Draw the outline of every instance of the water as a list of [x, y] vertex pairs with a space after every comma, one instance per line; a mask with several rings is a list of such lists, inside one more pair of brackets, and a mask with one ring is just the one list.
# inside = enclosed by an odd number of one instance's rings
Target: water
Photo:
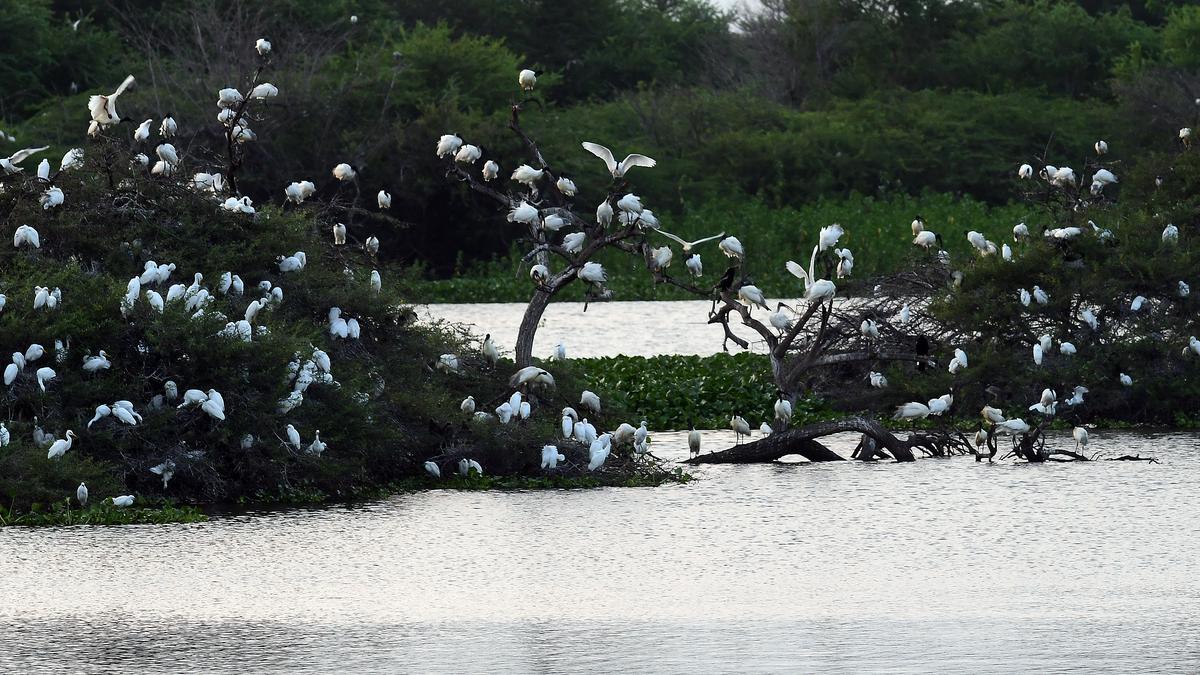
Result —
[[[533, 356], [540, 358], [550, 357], [557, 342], [564, 342], [570, 357], [599, 357], [620, 354], [643, 356], [662, 354], [709, 355], [722, 351], [723, 329], [718, 325], [707, 323], [710, 301], [628, 301], [591, 303], [584, 312], [584, 304], [571, 302], [553, 303], [548, 306], [535, 338]], [[511, 356], [525, 306], [521, 303], [480, 303], [476, 304], [431, 304], [418, 307], [418, 315], [426, 319], [441, 319], [470, 326], [480, 336], [490, 333], [502, 352]], [[750, 341], [752, 352], [767, 353], [757, 333], [735, 321], [732, 325], [735, 334]], [[754, 313], [765, 320], [766, 311], [758, 310]], [[731, 352], [739, 351], [737, 345], [729, 344]], [[775, 308], [777, 300], [769, 300], [768, 305]]]
[[[233, 514], [192, 525], [0, 530], [0, 672], [329, 672], [844, 672], [1198, 672], [1200, 663], [1200, 587], [1194, 567], [1200, 524], [1200, 435], [1092, 432], [1092, 451], [1157, 455], [1164, 463], [978, 464], [966, 457], [900, 465], [847, 463], [699, 467], [697, 483], [659, 488], [510, 493], [420, 492], [359, 506]], [[720, 332], [705, 334], [706, 303], [604, 303], [597, 306], [551, 305], [549, 327], [568, 325], [571, 355], [710, 353], [720, 348]], [[431, 314], [475, 323], [511, 347], [521, 306], [430, 306]], [[655, 434], [655, 454], [679, 460], [688, 454], [683, 434]], [[705, 432], [706, 450], [733, 444], [731, 432]], [[546, 355], [560, 336], [544, 330], [536, 352]], [[855, 438], [841, 435], [830, 446], [848, 456]], [[657, 331], [629, 329], [650, 322]]]
[[[355, 507], [236, 514], [193, 525], [0, 530], [0, 671], [179, 672], [183, 670], [277, 672], [816, 672], [1196, 672], [1200, 665], [1200, 589], [1194, 568], [1200, 524], [1200, 436], [1096, 433], [1092, 449], [1158, 455], [1164, 463], [977, 464], [968, 458], [925, 460], [905, 465], [844, 463], [701, 467], [697, 483], [662, 488], [510, 493], [420, 492]], [[683, 434], [658, 434], [655, 451], [673, 459], [687, 456]], [[728, 432], [708, 432], [704, 445], [715, 450], [733, 441]], [[833, 449], [848, 452], [852, 437], [836, 437]]]

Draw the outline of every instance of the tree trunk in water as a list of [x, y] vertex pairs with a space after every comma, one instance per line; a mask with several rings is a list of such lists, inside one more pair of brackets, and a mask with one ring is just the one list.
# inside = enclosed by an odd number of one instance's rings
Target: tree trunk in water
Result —
[[515, 351], [515, 360], [517, 369], [532, 365], [532, 350], [537, 329], [553, 294], [540, 286], [528, 304], [519, 329]]
[[890, 452], [897, 461], [915, 461], [908, 443], [899, 439], [875, 421], [860, 417], [852, 417], [846, 419], [809, 425], [774, 434], [756, 441], [734, 446], [725, 450], [689, 459], [686, 463], [697, 464], [738, 463], [756, 463], [771, 462], [790, 454], [798, 454], [812, 461], [838, 461], [844, 459], [815, 440], [826, 435], [853, 431], [866, 434], [877, 441], [878, 445]]

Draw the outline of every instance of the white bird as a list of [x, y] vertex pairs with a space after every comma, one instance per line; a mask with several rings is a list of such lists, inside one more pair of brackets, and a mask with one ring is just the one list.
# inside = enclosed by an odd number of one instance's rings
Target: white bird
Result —
[[298, 204], [302, 203], [309, 197], [315, 194], [315, 185], [310, 181], [304, 181], [292, 182], [285, 190], [286, 201]]
[[996, 423], [995, 428], [996, 435], [1001, 435], [1016, 436], [1025, 434], [1029, 432], [1031, 428], [1022, 418], [1014, 418]]
[[1003, 243], [1001, 249], [1001, 253], [1003, 260], [1007, 261], [1011, 261], [1013, 258], [1013, 253], [1011, 247], [1007, 243]]
[[473, 396], [469, 396], [464, 399], [460, 405], [460, 410], [469, 415], [473, 414], [477, 408]]
[[1092, 180], [1093, 184], [1099, 184], [1103, 186], [1119, 182], [1117, 178], [1110, 170], [1101, 168], [1094, 173]]
[[307, 448], [307, 452], [314, 455], [321, 456], [327, 448], [327, 444], [320, 439], [320, 430], [316, 429], [314, 435], [314, 439]]
[[342, 223], [335, 223], [333, 227], [334, 245], [344, 245], [346, 242], [346, 226]]
[[537, 79], [535, 71], [528, 69], [524, 69], [519, 72], [518, 79], [518, 83], [523, 91], [531, 91], [534, 89]]
[[499, 175], [500, 167], [494, 160], [487, 160], [482, 169], [482, 176], [485, 182], [489, 182], [494, 179]]
[[508, 222], [517, 222], [532, 225], [538, 222], [539, 213], [537, 208], [522, 200], [517, 206], [511, 209], [507, 217]]
[[568, 357], [565, 345], [563, 342], [558, 342], [554, 348], [551, 358], [556, 361], [566, 361]]
[[556, 181], [556, 187], [564, 196], [571, 197], [577, 193], [577, 186], [569, 177], [561, 176]]
[[803, 298], [813, 302], [821, 302], [828, 298], [831, 302], [836, 292], [836, 286], [832, 281], [825, 279], [815, 279], [815, 262], [819, 249], [818, 245], [814, 247], [807, 272], [798, 263], [788, 260], [785, 265], [786, 269], [792, 274], [801, 280], [804, 288]]
[[1036, 365], [1041, 366], [1043, 359], [1043, 353], [1044, 351], [1041, 344], [1034, 344], [1032, 349], [1033, 359]]
[[919, 215], [917, 215], [910, 224], [911, 230], [914, 237], [925, 229], [925, 220]]
[[454, 354], [447, 353], [440, 356], [436, 366], [438, 369], [448, 373], [458, 373], [460, 366], [460, 362], [457, 356]]
[[135, 78], [129, 74], [112, 94], [104, 95], [93, 95], [89, 97], [88, 106], [92, 121], [96, 123], [101, 129], [117, 124], [121, 119], [116, 108], [117, 99], [126, 89], [134, 83]]
[[581, 144], [583, 148], [603, 161], [611, 175], [615, 178], [622, 178], [628, 170], [634, 167], [655, 167], [656, 160], [641, 154], [630, 154], [618, 163], [609, 148], [592, 142], [585, 141]]
[[364, 250], [369, 254], [373, 256], [378, 254], [380, 247], [379, 239], [373, 235], [368, 237], [364, 244]]
[[730, 427], [735, 433], [736, 443], [740, 443], [743, 436], [751, 436], [751, 431], [750, 426], [744, 418], [738, 415], [733, 415], [730, 420]]
[[426, 472], [431, 476], [435, 478], [441, 478], [441, 471], [439, 466], [434, 461], [425, 461], [423, 466]]
[[1035, 285], [1032, 292], [1033, 299], [1040, 305], [1047, 305], [1049, 298], [1048, 294], [1039, 287]]
[[693, 254], [684, 261], [684, 263], [686, 268], [693, 277], [700, 277], [703, 273], [703, 265], [699, 254]]
[[730, 236], [723, 239], [719, 242], [719, 248], [727, 257], [732, 258], [744, 259], [745, 255], [745, 249], [739, 240], [735, 236]]
[[589, 460], [588, 467], [589, 471], [594, 471], [604, 463], [610, 454], [611, 450], [611, 444], [602, 439], [609, 435], [606, 434], [593, 440], [590, 445], [589, 450]]
[[908, 402], [897, 407], [892, 420], [919, 419], [924, 419], [930, 415], [931, 411], [928, 405], [918, 402]]
[[702, 437], [701, 432], [693, 428], [688, 433], [689, 456], [694, 457], [698, 456], [700, 454]]
[[939, 416], [948, 411], [953, 402], [953, 394], [946, 394], [938, 398], [932, 399], [928, 402], [929, 414]]
[[206, 395], [206, 399], [200, 403], [200, 409], [214, 419], [221, 420], [225, 420], [225, 403], [221, 394], [214, 389], [209, 389]]
[[555, 381], [552, 375], [546, 370], [533, 366], [526, 366], [515, 373], [510, 377], [508, 382], [509, 386], [514, 388], [523, 386], [527, 384], [531, 386], [542, 386], [551, 388], [555, 386]]
[[702, 243], [722, 238], [725, 233], [723, 232], [717, 235], [706, 237], [692, 241], [686, 241], [675, 235], [658, 228], [657, 232], [675, 241], [681, 245], [682, 251], [686, 254], [691, 252], [692, 248]]
[[48, 159], [43, 158], [37, 168], [37, 178], [44, 182], [49, 182], [50, 166]]
[[178, 130], [178, 125], [172, 116], [165, 116], [160, 125], [159, 132], [161, 137], [167, 138], [175, 136]]
[[570, 415], [563, 415], [561, 419], [561, 430], [563, 438], [568, 438], [566, 439], [573, 438], [575, 421]]
[[565, 456], [560, 453], [556, 445], [544, 445], [541, 452], [541, 469], [556, 469], [559, 461], [565, 461]]
[[42, 367], [37, 370], [35, 374], [38, 385], [43, 393], [46, 391], [46, 383], [56, 377], [56, 373], [52, 368], [46, 367]]
[[471, 144], [463, 144], [454, 155], [455, 162], [467, 164], [473, 164], [481, 158], [482, 153], [479, 147]]
[[32, 155], [48, 150], [50, 146], [44, 146], [37, 148], [26, 148], [15, 153], [6, 158], [0, 157], [0, 169], [2, 169], [4, 175], [10, 175], [24, 170], [18, 165]]
[[439, 138], [436, 151], [438, 157], [452, 156], [456, 154], [458, 150], [462, 145], [462, 139], [455, 135], [451, 134], [445, 134]]
[[350, 164], [346, 163], [339, 163], [332, 169], [332, 174], [338, 181], [350, 181], [354, 179], [357, 174]]
[[76, 435], [72, 430], [68, 430], [64, 438], [54, 441], [50, 446], [47, 455], [47, 459], [54, 459], [62, 457], [72, 446]]
[[[1184, 281], [1180, 280], [1178, 283], [1178, 293], [1179, 297], [1184, 298], [1188, 297], [1190, 294], [1190, 286]], [[1, 310], [4, 304], [0, 303], [0, 308]]]
[[1061, 354], [1069, 356], [1077, 353], [1076, 347], [1070, 342], [1062, 342], [1059, 346], [1059, 350]]
[[111, 362], [107, 357], [105, 350], [100, 350], [98, 356], [86, 356], [83, 362], [83, 370], [88, 373], [94, 373], [100, 370], [106, 370], [111, 368]]
[[74, 148], [67, 151], [62, 158], [60, 162], [60, 171], [64, 171], [76, 169], [83, 166], [84, 151], [79, 148]]
[[511, 175], [511, 179], [528, 186], [533, 187], [536, 182], [542, 178], [544, 171], [540, 169], [534, 169], [528, 165], [522, 164], [515, 169]]
[[597, 207], [596, 216], [598, 224], [602, 226], [606, 226], [610, 224], [614, 214], [614, 210], [610, 202], [606, 199]]
[[1080, 386], [1076, 386], [1073, 391], [1073, 395], [1064, 402], [1069, 406], [1074, 406], [1081, 405], [1084, 401], [1084, 395], [1090, 391], [1086, 387]]
[[967, 240], [973, 247], [980, 251], [987, 251], [987, 242], [982, 233], [972, 230], [967, 233]]
[[737, 295], [740, 300], [747, 304], [752, 306], [756, 305], [764, 309], [769, 310], [763, 292], [757, 287], [753, 285], [744, 285], [739, 288]]
[[40, 235], [36, 229], [28, 225], [21, 225], [16, 229], [13, 239], [13, 244], [16, 249], [24, 244], [28, 244], [34, 248], [40, 248]]
[[1179, 228], [1173, 224], [1169, 224], [1163, 229], [1161, 237], [1163, 243], [1174, 244], [1178, 243], [1179, 237]]
[[227, 124], [231, 122], [236, 115], [232, 109], [244, 101], [243, 95], [235, 88], [227, 87], [219, 90], [217, 105], [223, 111], [229, 111], [229, 113], [222, 122]]
[[869, 376], [870, 385], [874, 388], [881, 389], [887, 388], [888, 384], [887, 378], [881, 373], [873, 371], [870, 371]]
[[578, 274], [579, 278], [589, 283], [596, 285], [601, 285], [607, 281], [607, 275], [601, 264], [596, 262], [587, 262], [580, 270]]
[[128, 507], [134, 504], [135, 499], [135, 495], [126, 495], [113, 497], [111, 499], [112, 504], [116, 507]]
[[81, 506], [86, 506], [88, 499], [88, 489], [85, 483], [81, 482], [76, 491], [76, 497]]
[[1139, 295], [1132, 300], [1130, 308], [1132, 312], [1136, 312], [1140, 311], [1146, 301], [1146, 297]]
[[854, 265], [854, 258], [852, 252], [846, 248], [835, 249], [835, 254], [839, 259], [836, 269], [836, 276], [840, 279], [851, 275]]
[[263, 100], [276, 97], [279, 91], [277, 87], [270, 83], [260, 83], [253, 88], [250, 93], [250, 99]]
[[1014, 240], [1019, 241], [1029, 236], [1029, 231], [1027, 225], [1023, 222], [1021, 222], [1012, 228]]
[[495, 412], [501, 424], [508, 424], [516, 412], [510, 402], [506, 401], [496, 408]]
[[1085, 451], [1089, 441], [1088, 433], [1086, 429], [1082, 427], [1075, 427], [1073, 430], [1073, 437], [1076, 442], [1076, 452]]
[[135, 130], [133, 138], [135, 142], [140, 143], [149, 139], [150, 135], [150, 126], [154, 120], [150, 119], [145, 119]]
[[1032, 177], [1033, 173], [1033, 167], [1028, 164], [1022, 164], [1018, 170], [1018, 174], [1019, 178], [1024, 179], [1028, 179]]
[[617, 201], [617, 208], [625, 213], [640, 213], [645, 209], [640, 199], [637, 195], [628, 192]]
[[584, 390], [581, 395], [580, 406], [584, 408], [596, 415], [599, 415], [601, 411], [601, 401], [599, 396], [595, 393], [589, 390]]
[[87, 428], [90, 429], [93, 424], [102, 419], [111, 415], [112, 411], [111, 407], [105, 404], [97, 406], [93, 417], [87, 424]]
[[1128, 375], [1123, 372], [1119, 374], [1119, 380], [1122, 385], [1128, 387], [1132, 386], [1133, 382], [1132, 378]]
[[272, 43], [265, 37], [263, 38], [258, 38], [255, 43], [255, 49], [260, 56], [266, 56], [270, 54], [272, 49]]
[[844, 229], [839, 224], [835, 223], [825, 227], [822, 227], [819, 233], [819, 249], [823, 251], [835, 246], [840, 238], [844, 233]]
[[285, 432], [287, 439], [287, 443], [298, 450], [300, 447], [301, 440], [299, 432], [292, 424], [288, 424], [285, 430]]
[[925, 230], [918, 233], [913, 240], [913, 244], [927, 249], [939, 242], [940, 235], [938, 235], [929, 230]]
[[784, 425], [788, 425], [792, 419], [793, 413], [793, 407], [790, 401], [779, 395], [774, 405], [775, 419], [780, 421]]
[[43, 210], [48, 210], [63, 204], [65, 197], [63, 191], [56, 186], [52, 186], [44, 192], [40, 199]]

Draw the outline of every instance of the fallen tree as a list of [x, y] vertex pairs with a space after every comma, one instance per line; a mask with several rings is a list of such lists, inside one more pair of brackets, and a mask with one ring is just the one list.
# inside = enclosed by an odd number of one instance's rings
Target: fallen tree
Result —
[[800, 455], [813, 462], [840, 461], [846, 460], [815, 439], [839, 433], [857, 432], [874, 441], [875, 447], [859, 454], [862, 459], [867, 460], [879, 456], [881, 447], [899, 462], [915, 461], [912, 450], [913, 444], [897, 437], [877, 422], [863, 417], [850, 417], [844, 419], [808, 425], [769, 435], [756, 441], [740, 444], [722, 451], [698, 456], [686, 461], [691, 464], [752, 463], [772, 462], [788, 455]]

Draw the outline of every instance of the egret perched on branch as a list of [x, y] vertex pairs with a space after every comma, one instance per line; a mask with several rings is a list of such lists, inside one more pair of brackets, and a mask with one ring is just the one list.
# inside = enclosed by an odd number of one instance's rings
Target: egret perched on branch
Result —
[[511, 175], [511, 179], [532, 188], [536, 182], [542, 178], [544, 171], [540, 169], [535, 169], [528, 165], [522, 164], [515, 169]]
[[613, 177], [622, 178], [628, 170], [634, 167], [653, 167], [657, 164], [655, 160], [644, 155], [634, 153], [627, 155], [621, 162], [616, 161], [610, 149], [596, 143], [586, 141], [581, 144], [583, 148], [602, 160]]
[[64, 439], [60, 439], [53, 442], [50, 446], [47, 455], [47, 459], [56, 459], [62, 457], [72, 446], [76, 435], [74, 431], [68, 430], [65, 435]]
[[447, 156], [451, 156], [455, 155], [463, 143], [462, 139], [453, 134], [445, 134], [440, 137], [437, 144], [436, 153], [439, 158]]
[[332, 174], [338, 181], [350, 181], [354, 179], [357, 173], [349, 163], [339, 163], [332, 169]]
[[556, 188], [566, 197], [573, 197], [577, 192], [577, 186], [569, 177], [561, 176], [556, 181]]
[[1028, 226], [1023, 221], [1013, 227], [1013, 239], [1019, 241], [1029, 236]]
[[459, 163], [469, 164], [473, 164], [481, 158], [482, 153], [479, 147], [471, 144], [463, 144], [454, 155], [454, 160]]
[[766, 303], [764, 294], [757, 286], [751, 285], [744, 285], [739, 288], [737, 297], [745, 303], [752, 306], [756, 305], [765, 309], [770, 310]]
[[1019, 178], [1024, 179], [1028, 179], [1032, 177], [1033, 173], [1033, 167], [1028, 164], [1022, 164], [1018, 170], [1018, 174]]
[[379, 209], [390, 209], [392, 202], [392, 195], [381, 188], [377, 194], [377, 205]]
[[500, 167], [494, 160], [487, 160], [482, 169], [482, 176], [485, 182], [489, 182], [494, 179], [499, 175]]
[[524, 69], [519, 72], [518, 83], [523, 91], [532, 91], [535, 87], [537, 78], [535, 71], [528, 69]]
[[787, 261], [785, 265], [788, 271], [802, 281], [804, 289], [803, 298], [813, 302], [821, 302], [827, 298], [832, 300], [836, 292], [836, 286], [832, 281], [825, 279], [815, 279], [815, 263], [819, 250], [819, 246], [814, 246], [807, 272], [797, 263], [793, 261]]
[[719, 242], [719, 248], [727, 257], [732, 258], [744, 259], [745, 255], [745, 249], [739, 240], [734, 236], [730, 236], [723, 239]]

